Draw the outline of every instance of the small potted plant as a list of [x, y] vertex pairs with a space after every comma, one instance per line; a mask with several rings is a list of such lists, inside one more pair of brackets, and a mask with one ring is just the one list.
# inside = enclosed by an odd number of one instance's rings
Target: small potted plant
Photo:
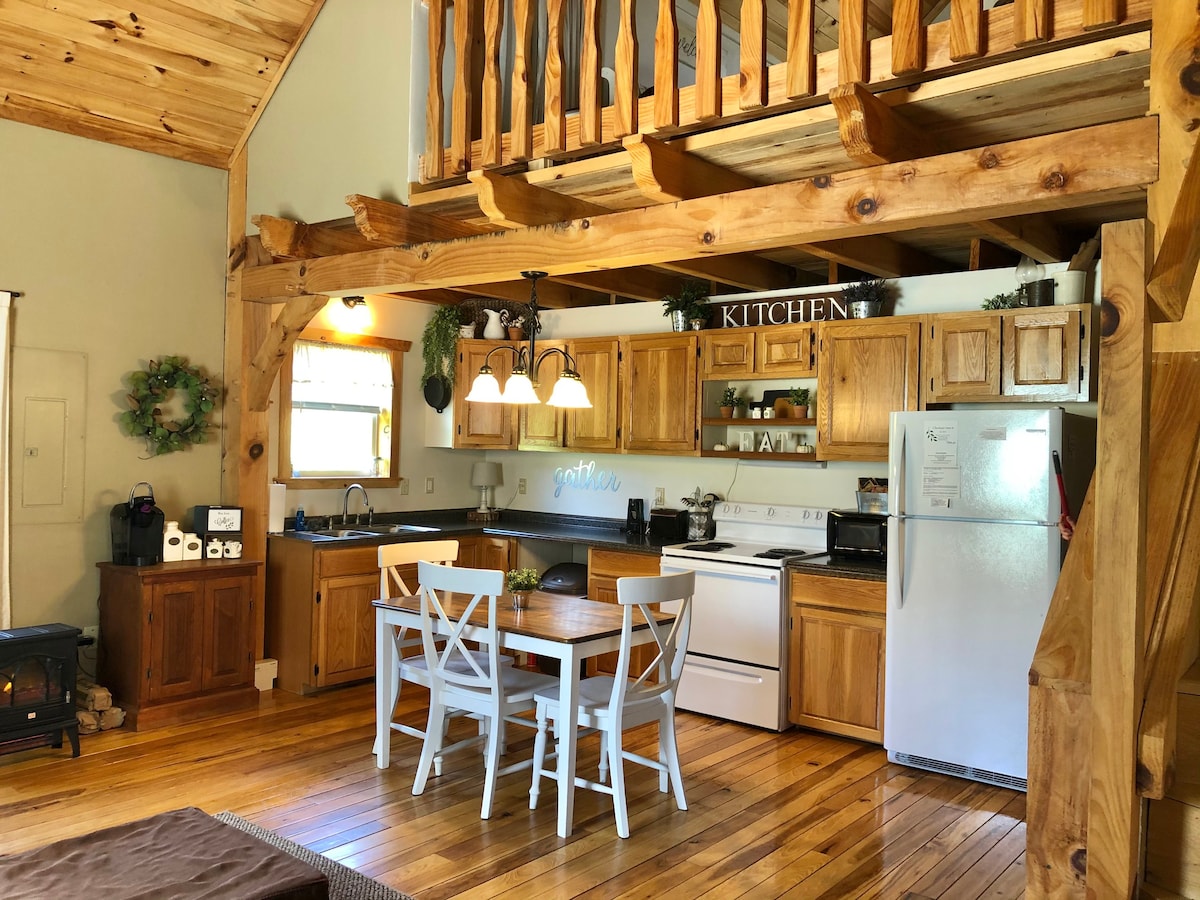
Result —
[[852, 318], [866, 318], [880, 315], [883, 303], [888, 299], [889, 289], [888, 282], [883, 279], [867, 279], [849, 284], [842, 289], [842, 295], [849, 309]]
[[540, 585], [540, 576], [535, 568], [519, 568], [508, 571], [506, 577], [507, 588], [512, 597], [512, 609], [525, 609], [528, 604], [528, 594]]
[[682, 332], [690, 327], [696, 329], [702, 328], [709, 316], [709, 307], [702, 301], [707, 295], [709, 289], [703, 281], [684, 281], [677, 293], [663, 297], [664, 315], [671, 318], [673, 331]]
[[725, 418], [731, 418], [738, 400], [736, 388], [729, 386], [723, 390], [719, 404], [720, 415]]
[[508, 339], [512, 341], [518, 341], [523, 340], [525, 319], [523, 315], [510, 316], [507, 310], [502, 310], [502, 320], [507, 330]]
[[791, 404], [791, 417], [804, 419], [808, 418], [809, 412], [810, 390], [807, 388], [801, 388], [793, 387], [789, 389], [789, 400]]
[[1016, 291], [1007, 293], [1000, 293], [984, 301], [981, 305], [981, 309], [988, 310], [996, 310], [1016, 308], [1020, 305], [1020, 293]]
[[748, 406], [748, 402], [746, 398], [740, 395], [735, 397], [733, 402], [734, 408], [734, 413], [735, 417], [743, 417]]

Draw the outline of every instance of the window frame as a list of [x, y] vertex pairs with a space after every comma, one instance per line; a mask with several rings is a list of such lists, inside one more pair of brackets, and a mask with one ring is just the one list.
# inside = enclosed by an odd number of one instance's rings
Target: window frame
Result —
[[393, 382], [392, 397], [389, 477], [336, 476], [298, 477], [292, 475], [291, 448], [292, 396], [294, 345], [286, 354], [280, 369], [279, 396], [279, 446], [277, 482], [299, 489], [343, 488], [355, 482], [366, 488], [398, 487], [401, 479], [399, 472], [403, 354], [411, 348], [410, 341], [366, 335], [357, 335], [306, 328], [298, 337], [297, 341], [318, 342], [336, 346], [372, 348], [389, 351]]

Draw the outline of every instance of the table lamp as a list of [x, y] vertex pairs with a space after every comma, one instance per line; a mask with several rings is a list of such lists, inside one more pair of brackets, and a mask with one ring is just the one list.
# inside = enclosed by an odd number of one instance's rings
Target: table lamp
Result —
[[489, 513], [489, 490], [494, 486], [503, 484], [501, 464], [494, 462], [477, 462], [472, 465], [471, 478], [471, 486], [481, 489], [480, 503], [477, 513]]

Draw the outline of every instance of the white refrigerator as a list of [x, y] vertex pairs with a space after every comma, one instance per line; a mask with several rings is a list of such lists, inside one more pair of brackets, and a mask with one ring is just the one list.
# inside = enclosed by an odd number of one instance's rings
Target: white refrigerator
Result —
[[890, 422], [884, 744], [890, 761], [1024, 790], [1027, 777], [1028, 671], [1060, 569], [1064, 547], [1057, 528], [1060, 504], [1051, 451], [1060, 452], [1072, 511], [1077, 511], [1094, 464], [1095, 420], [1065, 415], [1061, 409], [1006, 409], [893, 413]]

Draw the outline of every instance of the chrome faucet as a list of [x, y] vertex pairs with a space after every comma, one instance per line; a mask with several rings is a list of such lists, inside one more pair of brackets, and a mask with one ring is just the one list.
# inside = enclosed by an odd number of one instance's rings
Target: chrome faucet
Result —
[[[348, 500], [351, 493], [356, 489], [362, 493], [364, 505], [369, 507], [369, 502], [367, 493], [361, 484], [353, 483], [346, 488], [344, 495], [343, 512], [341, 521], [342, 525], [346, 525], [348, 521]], [[356, 513], [355, 524], [358, 524], [359, 514]]]

